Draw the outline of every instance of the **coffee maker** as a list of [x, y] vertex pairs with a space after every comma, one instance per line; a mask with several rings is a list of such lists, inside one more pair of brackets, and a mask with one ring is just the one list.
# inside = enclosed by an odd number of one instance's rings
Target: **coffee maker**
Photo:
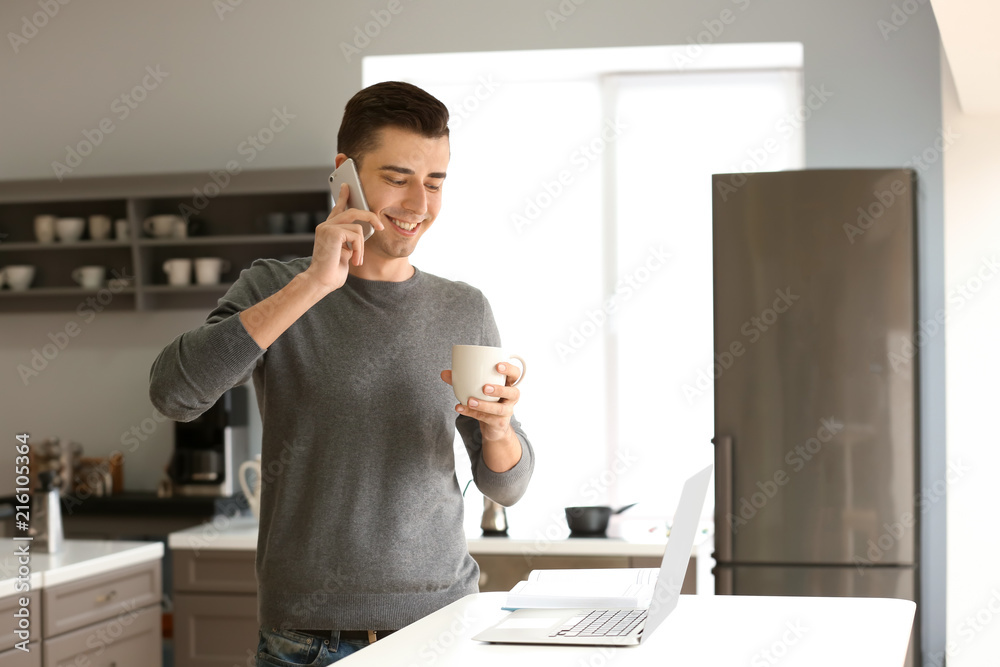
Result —
[[175, 438], [174, 453], [168, 468], [174, 494], [188, 496], [212, 496], [227, 497], [232, 496], [239, 490], [238, 473], [240, 465], [251, 458], [248, 427], [249, 409], [249, 390], [244, 386], [238, 386], [229, 390], [209, 409], [191, 422], [175, 422]]

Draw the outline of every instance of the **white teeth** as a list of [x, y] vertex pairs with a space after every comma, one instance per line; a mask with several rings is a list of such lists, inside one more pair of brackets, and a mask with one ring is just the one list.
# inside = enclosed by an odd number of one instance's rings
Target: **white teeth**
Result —
[[408, 223], [400, 221], [390, 217], [389, 219], [396, 225], [403, 229], [408, 231], [412, 231], [416, 227], [418, 223]]

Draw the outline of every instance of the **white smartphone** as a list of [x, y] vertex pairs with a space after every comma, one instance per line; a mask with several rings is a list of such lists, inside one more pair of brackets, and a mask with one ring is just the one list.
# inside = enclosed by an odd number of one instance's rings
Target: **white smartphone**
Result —
[[[347, 207], [361, 210], [370, 211], [361, 184], [357, 169], [353, 160], [348, 157], [330, 176], [330, 185], [332, 197], [335, 205], [340, 194], [341, 184], [347, 183], [349, 187], [349, 194]], [[359, 220], [364, 232], [364, 239], [368, 240], [373, 234], [375, 230], [371, 223], [365, 220]]]

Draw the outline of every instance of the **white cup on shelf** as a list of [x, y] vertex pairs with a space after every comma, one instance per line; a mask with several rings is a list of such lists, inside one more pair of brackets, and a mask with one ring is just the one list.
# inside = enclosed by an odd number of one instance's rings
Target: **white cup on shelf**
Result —
[[169, 285], [178, 286], [189, 285], [191, 282], [192, 264], [192, 260], [187, 258], [172, 258], [164, 262], [163, 269], [167, 276]]
[[194, 260], [195, 278], [197, 284], [202, 285], [212, 285], [220, 283], [222, 274], [229, 270], [230, 264], [227, 260], [216, 257], [202, 257]]
[[121, 241], [127, 241], [130, 237], [130, 232], [128, 220], [123, 218], [115, 220], [115, 239]]
[[163, 214], [151, 216], [145, 219], [142, 226], [144, 231], [148, 234], [156, 238], [169, 238], [175, 235], [175, 228], [177, 221], [184, 222], [183, 217], [172, 214]]
[[64, 217], [58, 218], [55, 222], [55, 233], [59, 241], [64, 242], [77, 242], [82, 236], [87, 222], [81, 217]]
[[56, 216], [47, 214], [41, 214], [34, 217], [34, 231], [36, 239], [39, 243], [44, 243], [46, 244], [55, 242], [55, 230]]
[[89, 216], [88, 221], [88, 227], [91, 240], [106, 240], [110, 238], [112, 223], [110, 216], [97, 214]]
[[82, 266], [73, 270], [71, 274], [71, 279], [85, 289], [100, 289], [104, 286], [106, 274], [106, 267], [93, 265], [91, 266]]
[[0, 270], [0, 286], [6, 284], [13, 291], [23, 291], [29, 288], [35, 276], [35, 267], [31, 265], [9, 265]]

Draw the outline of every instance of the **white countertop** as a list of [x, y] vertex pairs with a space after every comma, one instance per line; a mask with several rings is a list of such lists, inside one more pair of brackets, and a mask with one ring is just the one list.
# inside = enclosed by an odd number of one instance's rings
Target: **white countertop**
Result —
[[[667, 539], [666, 531], [654, 522], [619, 523], [608, 537], [570, 537], [567, 528], [522, 533], [514, 532], [508, 537], [483, 537], [479, 532], [467, 534], [468, 547], [471, 554], [522, 555], [595, 556], [662, 557]], [[168, 544], [171, 549], [216, 550], [256, 550], [258, 522], [251, 517], [235, 517], [217, 516], [214, 521], [170, 534]], [[696, 547], [711, 542], [711, 526], [703, 526], [696, 542]]]
[[[164, 550], [162, 542], [115, 541], [101, 540], [65, 540], [61, 551], [53, 555], [34, 551], [30, 552], [30, 583], [32, 591], [70, 582], [87, 577], [153, 560], [163, 558]], [[0, 598], [18, 592], [15, 587], [21, 565], [14, 551], [23, 543], [8, 539], [9, 548], [0, 558]]]
[[582, 665], [644, 666], [683, 665], [779, 665], [783, 667], [882, 667], [903, 665], [915, 612], [915, 603], [906, 600], [871, 598], [837, 598], [681, 595], [676, 608], [641, 646], [617, 647], [486, 644], [471, 638], [508, 614], [501, 607], [505, 593], [486, 593], [465, 597], [342, 660], [345, 665], [400, 665], [423, 664], [489, 667], [508, 667], [515, 664], [578, 667]]

